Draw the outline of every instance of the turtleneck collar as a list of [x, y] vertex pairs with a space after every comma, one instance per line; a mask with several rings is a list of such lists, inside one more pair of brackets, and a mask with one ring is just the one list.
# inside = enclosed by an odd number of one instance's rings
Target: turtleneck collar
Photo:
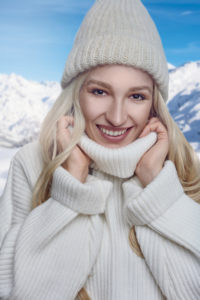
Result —
[[157, 133], [153, 132], [148, 135], [142, 138], [136, 140], [127, 146], [115, 149], [107, 148], [103, 146], [98, 144], [92, 140], [85, 134], [82, 137], [79, 144], [83, 151], [92, 159], [93, 163], [92, 167], [108, 174], [111, 175], [122, 178], [128, 178], [134, 175], [137, 164], [144, 153], [150, 149], [152, 145], [156, 142], [157, 138]]

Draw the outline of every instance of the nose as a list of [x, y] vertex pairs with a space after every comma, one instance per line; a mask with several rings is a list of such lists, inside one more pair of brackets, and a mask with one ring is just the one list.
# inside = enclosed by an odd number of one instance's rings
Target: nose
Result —
[[109, 107], [109, 108], [106, 113], [106, 118], [109, 123], [113, 126], [119, 127], [123, 125], [126, 122], [127, 118], [127, 111], [125, 105], [122, 101], [122, 99], [117, 99], [119, 100], [113, 100]]

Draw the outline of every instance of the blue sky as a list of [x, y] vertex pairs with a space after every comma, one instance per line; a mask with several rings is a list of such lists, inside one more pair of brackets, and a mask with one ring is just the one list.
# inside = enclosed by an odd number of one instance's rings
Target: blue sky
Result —
[[[53, 80], [60, 81], [67, 56], [72, 46], [74, 37], [85, 14], [95, 1], [93, 0], [0, 0], [0, 73], [4, 73], [9, 74], [13, 72], [26, 78], [39, 81], [44, 80]], [[193, 61], [200, 60], [200, 0], [170, 0], [166, 1], [152, 0], [142, 0], [149, 11], [157, 26], [161, 36], [165, 50], [168, 62], [177, 66], [189, 61]]]

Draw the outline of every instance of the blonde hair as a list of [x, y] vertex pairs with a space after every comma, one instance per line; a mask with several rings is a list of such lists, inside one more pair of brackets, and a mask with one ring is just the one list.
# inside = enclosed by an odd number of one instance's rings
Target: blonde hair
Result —
[[168, 131], [169, 141], [169, 150], [168, 154], [167, 159], [171, 160], [175, 165], [179, 179], [183, 187], [185, 193], [194, 200], [200, 204], [200, 163], [199, 159], [197, 155], [182, 133], [177, 125], [172, 118], [164, 101], [157, 87], [155, 85], [154, 90], [153, 113], [159, 117], [159, 118], [166, 127]]
[[[63, 90], [60, 95], [47, 115], [42, 125], [39, 139], [41, 147], [44, 164], [43, 169], [37, 181], [33, 192], [32, 201], [32, 208], [34, 208], [42, 203], [49, 198], [50, 189], [51, 187], [52, 175], [56, 168], [62, 164], [69, 156], [74, 147], [76, 146], [80, 139], [85, 129], [85, 121], [79, 105], [79, 93], [83, 83], [87, 74], [83, 74], [80, 75], [68, 85], [68, 87]], [[57, 134], [57, 123], [61, 116], [73, 114], [74, 118], [74, 124], [73, 131], [70, 144], [68, 146], [63, 152], [60, 152], [58, 147], [56, 138]]]
[[[44, 202], [49, 198], [53, 172], [59, 166], [68, 158], [71, 152], [80, 139], [85, 129], [85, 122], [79, 103], [79, 96], [81, 88], [87, 76], [88, 72], [86, 72], [81, 74], [75, 79], [64, 89], [45, 119], [43, 123], [40, 135], [40, 142], [42, 150], [44, 165], [43, 169], [37, 181], [33, 192], [32, 203], [32, 207], [34, 208]], [[152, 114], [157, 116], [168, 129], [169, 139], [169, 150], [167, 158], [173, 162], [177, 170], [178, 176], [185, 192], [189, 196], [195, 201], [200, 203], [200, 163], [198, 158], [194, 151], [172, 118], [162, 97], [156, 85], [154, 87]], [[71, 141], [67, 148], [61, 153], [59, 151], [56, 138], [57, 126], [57, 122], [63, 115], [67, 115], [72, 113], [74, 117], [74, 127]], [[134, 248], [137, 255], [143, 256], [135, 235], [134, 227], [132, 228], [129, 237], [129, 241], [134, 251]], [[78, 294], [76, 299], [83, 300], [91, 300], [84, 288], [82, 288]]]

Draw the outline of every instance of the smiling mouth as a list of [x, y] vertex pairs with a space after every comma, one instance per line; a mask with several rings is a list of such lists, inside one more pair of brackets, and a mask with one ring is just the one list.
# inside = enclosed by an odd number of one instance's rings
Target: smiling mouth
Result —
[[129, 131], [131, 127], [123, 129], [120, 129], [116, 130], [118, 129], [110, 130], [105, 128], [98, 125], [97, 126], [98, 128], [102, 133], [107, 135], [108, 136], [112, 137], [116, 137], [123, 136], [126, 132], [127, 134], [128, 129]]

